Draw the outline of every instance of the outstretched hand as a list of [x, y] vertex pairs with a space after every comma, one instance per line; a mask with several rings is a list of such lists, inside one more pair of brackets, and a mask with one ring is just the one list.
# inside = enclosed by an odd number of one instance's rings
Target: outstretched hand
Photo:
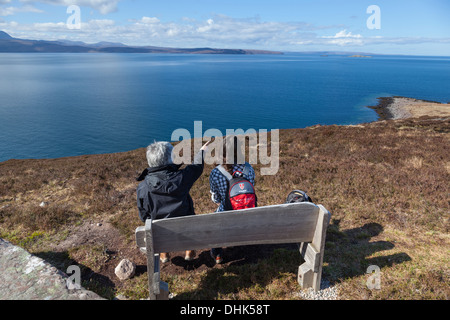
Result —
[[210, 140], [207, 142], [202, 146], [200, 150], [205, 151], [207, 150], [208, 146], [212, 141], [213, 140]]

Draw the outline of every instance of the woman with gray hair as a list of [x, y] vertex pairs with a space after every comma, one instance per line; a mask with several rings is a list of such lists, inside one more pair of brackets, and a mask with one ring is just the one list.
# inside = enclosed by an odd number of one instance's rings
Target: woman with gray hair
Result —
[[[148, 166], [137, 179], [137, 181], [142, 181], [137, 188], [137, 203], [140, 219], [145, 223], [145, 219], [161, 219], [185, 216], [195, 214], [193, 202], [189, 192], [196, 180], [201, 176], [204, 166], [204, 152], [210, 142], [205, 143], [196, 156], [194, 160], [193, 164], [189, 164], [183, 169], [179, 169], [183, 164], [173, 164], [172, 157], [173, 146], [168, 142], [154, 142], [147, 147], [146, 155]], [[195, 254], [193, 251], [186, 251], [185, 260], [192, 260]], [[163, 263], [169, 260], [167, 253], [161, 253], [160, 258]]]

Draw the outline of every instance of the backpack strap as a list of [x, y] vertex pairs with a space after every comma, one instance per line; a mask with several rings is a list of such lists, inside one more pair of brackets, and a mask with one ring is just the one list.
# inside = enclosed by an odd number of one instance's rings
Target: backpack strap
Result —
[[250, 171], [250, 164], [247, 162], [245, 162], [243, 171], [243, 175], [248, 179]]
[[243, 178], [245, 174], [246, 177], [250, 176], [249, 175], [251, 166], [250, 165], [248, 162], [245, 162], [244, 165], [244, 167], [242, 171], [236, 170], [235, 170], [232, 175], [234, 178], [235, 173], [238, 172], [242, 175]]
[[220, 172], [226, 177], [229, 182], [232, 178], [231, 174], [221, 165], [218, 165], [217, 167]]
[[[231, 180], [233, 176], [221, 165], [218, 165], [217, 167], [220, 172], [230, 181]], [[243, 172], [242, 171], [243, 175], [244, 176], [248, 178], [250, 171], [250, 164], [247, 162], [245, 162]]]

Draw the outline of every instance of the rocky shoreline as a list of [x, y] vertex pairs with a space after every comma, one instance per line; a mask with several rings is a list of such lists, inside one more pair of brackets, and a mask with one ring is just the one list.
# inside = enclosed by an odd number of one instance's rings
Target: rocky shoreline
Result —
[[381, 97], [377, 98], [379, 102], [376, 106], [367, 106], [377, 112], [378, 116], [378, 120], [390, 120], [405, 119], [413, 117], [429, 116], [444, 117], [450, 117], [450, 105], [448, 102], [447, 104], [433, 101], [422, 100], [418, 99], [399, 96], [395, 96], [391, 97]]

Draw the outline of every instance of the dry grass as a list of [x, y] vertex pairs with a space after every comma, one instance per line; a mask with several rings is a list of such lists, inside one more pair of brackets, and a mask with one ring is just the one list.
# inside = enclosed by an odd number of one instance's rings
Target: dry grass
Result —
[[[449, 299], [449, 238], [448, 234], [449, 202], [449, 137], [450, 121], [422, 118], [396, 121], [385, 121], [355, 126], [317, 126], [305, 129], [281, 130], [280, 135], [280, 168], [277, 176], [260, 176], [260, 165], [256, 165], [257, 181], [256, 187], [260, 205], [283, 203], [289, 191], [295, 188], [306, 190], [316, 203], [323, 204], [332, 214], [332, 221], [327, 234], [323, 276], [333, 284], [339, 284], [341, 299]], [[111, 222], [124, 236], [129, 246], [133, 246], [134, 230], [140, 223], [135, 205], [135, 191], [137, 184], [134, 179], [146, 165], [144, 149], [122, 153], [43, 160], [12, 160], [0, 163], [0, 236], [23, 246], [33, 252], [42, 252], [49, 242], [60, 242], [67, 233], [67, 229], [86, 220], [102, 219]], [[177, 274], [162, 274], [178, 298], [209, 299], [292, 299], [297, 297], [296, 269], [300, 262], [297, 252], [281, 249], [273, 252], [272, 256], [256, 263], [214, 268]], [[212, 166], [207, 166], [202, 176], [191, 191], [197, 214], [212, 212], [215, 208], [209, 197], [208, 179]], [[142, 273], [115, 290], [136, 298], [146, 296], [146, 273]], [[92, 247], [93, 257], [89, 255], [87, 246], [69, 251], [70, 258], [80, 263], [93, 263], [92, 269], [100, 270], [101, 256], [95, 257], [98, 247]], [[377, 264], [381, 269], [381, 290], [369, 290], [366, 285], [368, 265]], [[38, 205], [43, 201], [49, 204], [43, 208]]]

